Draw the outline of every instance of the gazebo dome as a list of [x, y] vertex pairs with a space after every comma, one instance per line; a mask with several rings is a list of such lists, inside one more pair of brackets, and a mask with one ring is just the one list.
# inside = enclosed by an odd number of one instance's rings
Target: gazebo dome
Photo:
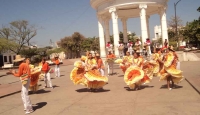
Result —
[[114, 45], [114, 49], [115, 55], [119, 56], [119, 52], [117, 47], [118, 45], [119, 38], [118, 19], [121, 19], [123, 26], [123, 33], [124, 37], [123, 37], [125, 42], [128, 42], [127, 33], [127, 19], [129, 18], [133, 18], [140, 17], [141, 23], [141, 30], [142, 44], [147, 40], [145, 39], [150, 38], [149, 25], [149, 20], [150, 16], [154, 14], [158, 14], [160, 15], [162, 34], [162, 39], [164, 43], [165, 39], [169, 40], [168, 39], [167, 28], [166, 15], [166, 11], [168, 0], [90, 0], [90, 3], [92, 7], [96, 10], [98, 19], [99, 32], [101, 56], [105, 57], [106, 53], [105, 48], [105, 42], [108, 42], [110, 39], [109, 22], [110, 18], [112, 21], [113, 29]]
[[147, 5], [148, 7], [148, 11], [147, 9], [146, 14], [150, 15], [157, 14], [160, 12], [159, 8], [167, 5], [168, 0], [90, 0], [91, 5], [100, 15], [103, 14], [106, 16], [110, 16], [109, 9], [113, 7], [115, 7], [117, 9], [118, 13], [117, 13], [119, 18], [124, 17], [131, 18], [140, 17], [140, 5], [143, 4]]

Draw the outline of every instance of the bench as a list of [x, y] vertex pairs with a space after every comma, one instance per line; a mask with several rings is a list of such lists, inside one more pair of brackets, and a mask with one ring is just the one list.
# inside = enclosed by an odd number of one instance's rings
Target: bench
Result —
[[1, 67], [4, 69], [6, 69], [13, 68], [13, 64], [3, 64], [5, 65]]

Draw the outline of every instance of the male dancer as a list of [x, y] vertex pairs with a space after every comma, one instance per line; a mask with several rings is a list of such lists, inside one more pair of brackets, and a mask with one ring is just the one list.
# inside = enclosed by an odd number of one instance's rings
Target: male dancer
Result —
[[50, 68], [48, 63], [47, 63], [45, 58], [43, 58], [42, 61], [42, 69], [41, 69], [44, 74], [44, 80], [45, 84], [44, 88], [47, 88], [47, 80], [51, 89], [52, 88], [53, 90], [53, 88], [50, 75]]
[[55, 64], [55, 77], [60, 77], [60, 67], [59, 69], [60, 62], [58, 58], [58, 56], [56, 56], [53, 61]]
[[24, 106], [24, 110], [26, 111], [25, 114], [28, 114], [33, 112], [32, 103], [31, 105], [30, 97], [28, 95], [28, 90], [30, 83], [30, 68], [29, 66], [30, 60], [29, 58], [25, 60], [25, 63], [24, 60], [26, 58], [23, 58], [19, 55], [17, 55], [15, 60], [14, 61], [14, 62], [18, 62], [20, 63], [18, 72], [17, 73], [14, 69], [11, 73], [15, 76], [18, 77], [20, 77], [21, 83], [22, 81], [22, 86], [21, 95]]

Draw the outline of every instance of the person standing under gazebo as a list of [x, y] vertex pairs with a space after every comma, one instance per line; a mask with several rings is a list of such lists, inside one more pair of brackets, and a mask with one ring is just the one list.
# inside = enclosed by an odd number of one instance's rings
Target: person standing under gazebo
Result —
[[142, 51], [141, 50], [141, 43], [139, 39], [140, 38], [137, 38], [135, 44], [137, 52], [138, 50], [141, 54]]
[[151, 54], [151, 48], [150, 47], [151, 43], [149, 38], [147, 38], [146, 41], [147, 49], [147, 53], [149, 57]]
[[124, 48], [124, 45], [120, 40], [118, 46], [119, 54], [119, 58], [120, 58], [124, 56], [123, 52]]
[[[107, 60], [108, 68], [107, 66], [108, 70], [108, 76], [112, 73], [113, 75], [113, 68], [114, 70], [113, 66], [114, 64], [114, 60], [116, 57], [110, 50], [107, 56]], [[111, 72], [110, 74], [110, 70], [111, 68]]]
[[109, 42], [107, 42], [106, 47], [106, 48], [109, 53], [110, 50], [113, 54], [113, 45]]
[[15, 70], [12, 70], [11, 72], [12, 74], [17, 77], [20, 77], [21, 83], [22, 81], [22, 86], [21, 95], [24, 106], [24, 110], [26, 111], [25, 114], [28, 114], [33, 112], [35, 110], [33, 110], [30, 98], [28, 95], [28, 90], [30, 83], [30, 79], [31, 73], [29, 65], [30, 61], [30, 59], [26, 59], [24, 63], [24, 59], [26, 58], [23, 58], [19, 55], [17, 55], [15, 60], [14, 61], [14, 62], [18, 62], [20, 65], [19, 64], [19, 69], [17, 73]]
[[128, 45], [127, 43], [128, 49], [128, 53], [129, 51], [131, 56], [132, 55], [133, 49], [133, 44], [129, 39]]

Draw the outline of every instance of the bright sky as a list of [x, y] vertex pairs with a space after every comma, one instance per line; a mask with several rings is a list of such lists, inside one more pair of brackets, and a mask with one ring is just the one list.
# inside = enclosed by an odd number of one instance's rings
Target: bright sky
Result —
[[[98, 27], [96, 15], [96, 11], [90, 7], [90, 0], [0, 0], [0, 24], [3, 26], [8, 26], [10, 22], [17, 20], [27, 20], [31, 24], [35, 25], [38, 29], [37, 36], [31, 40], [40, 46], [48, 46], [51, 38], [55, 42], [66, 36], [71, 36], [75, 31], [79, 32], [85, 36], [85, 37], [89, 37], [98, 36]], [[177, 15], [183, 20], [184, 24], [188, 21], [191, 21], [199, 18], [200, 14], [197, 9], [200, 5], [200, 0], [182, 0], [177, 6]], [[141, 35], [140, 26], [140, 18], [135, 18], [133, 19], [129, 19], [127, 23], [128, 25], [128, 31], [134, 32], [138, 35]], [[151, 16], [149, 21], [150, 23], [151, 38], [154, 37], [154, 25], [160, 25], [160, 19], [157, 14]], [[179, 0], [169, 0], [168, 4], [167, 15], [168, 20], [172, 16], [174, 16], [174, 2], [176, 2]], [[122, 25], [119, 21], [119, 28], [122, 32]], [[112, 35], [112, 28], [110, 28], [111, 32]]]

